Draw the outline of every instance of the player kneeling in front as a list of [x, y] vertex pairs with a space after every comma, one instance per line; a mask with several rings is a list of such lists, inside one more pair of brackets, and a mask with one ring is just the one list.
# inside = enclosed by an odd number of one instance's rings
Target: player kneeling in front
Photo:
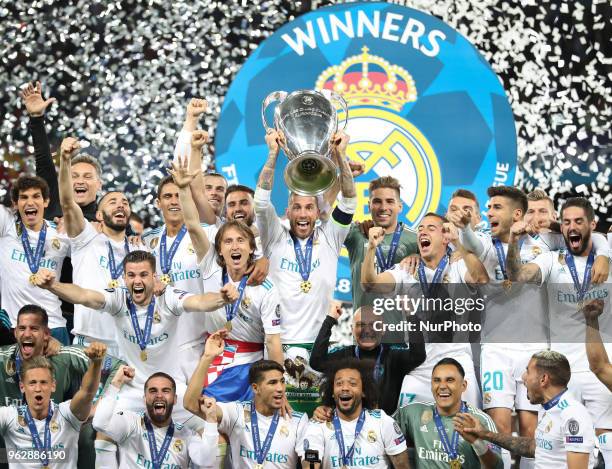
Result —
[[321, 467], [325, 469], [355, 467], [409, 469], [408, 454], [405, 439], [397, 424], [382, 410], [375, 410], [377, 403], [376, 389], [372, 377], [373, 373], [366, 363], [353, 358], [337, 361], [327, 374], [321, 390], [323, 404], [334, 409], [332, 422], [310, 422], [306, 430], [303, 441], [303, 451], [309, 450], [318, 452], [321, 463], [311, 464], [307, 461], [302, 461], [302, 468], [307, 469]]
[[119, 445], [120, 469], [143, 468], [175, 467], [188, 468], [191, 462], [201, 467], [214, 467], [217, 449], [217, 434], [216, 425], [206, 422], [204, 432], [201, 436], [180, 424], [172, 422], [172, 409], [176, 402], [176, 383], [172, 377], [162, 372], [152, 374], [145, 382], [144, 389], [145, 412], [115, 411], [117, 396], [123, 384], [132, 381], [135, 373], [133, 368], [122, 366], [115, 376], [107, 392], [98, 404], [93, 421], [94, 428], [110, 437]]
[[80, 389], [71, 400], [59, 404], [51, 402], [51, 396], [56, 386], [52, 364], [45, 357], [35, 357], [22, 363], [20, 374], [20, 389], [24, 393], [27, 404], [22, 406], [12, 406], [0, 408], [0, 435], [5, 439], [10, 469], [18, 469], [35, 466], [46, 468], [62, 464], [69, 468], [73, 468], [77, 466], [79, 432], [82, 424], [89, 417], [94, 397], [99, 386], [103, 359], [106, 352], [106, 345], [94, 342], [84, 351], [91, 361], [87, 371], [83, 377]]

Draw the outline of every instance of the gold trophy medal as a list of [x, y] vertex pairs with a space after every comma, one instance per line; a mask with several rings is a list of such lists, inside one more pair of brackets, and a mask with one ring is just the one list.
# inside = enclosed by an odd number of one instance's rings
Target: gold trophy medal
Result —
[[254, 468], [257, 469], [262, 469], [265, 467], [263, 466], [265, 465], [261, 464], [258, 463], [254, 465]]
[[461, 469], [462, 466], [460, 460], [458, 459], [453, 459], [449, 461], [450, 468], [453, 469]]
[[171, 281], [172, 281], [170, 275], [166, 273], [167, 274], [162, 274], [160, 277], [160, 281], [166, 285], [170, 285]]
[[36, 285], [37, 278], [37, 274], [35, 273], [34, 273], [29, 276], [29, 283], [32, 285]]
[[115, 289], [119, 287], [119, 282], [117, 279], [113, 279], [108, 283], [108, 287], [112, 289]]
[[232, 322], [230, 321], [226, 321], [225, 326], [224, 326], [228, 333], [232, 331]]
[[147, 361], [147, 355], [146, 350], [141, 350], [140, 354], [140, 358], [142, 362]]
[[300, 283], [300, 291], [306, 294], [310, 291], [312, 287], [312, 283], [308, 280], [306, 280]]
[[502, 283], [502, 285], [505, 291], [507, 292], [511, 290], [512, 286], [512, 281], [508, 279], [505, 279]]

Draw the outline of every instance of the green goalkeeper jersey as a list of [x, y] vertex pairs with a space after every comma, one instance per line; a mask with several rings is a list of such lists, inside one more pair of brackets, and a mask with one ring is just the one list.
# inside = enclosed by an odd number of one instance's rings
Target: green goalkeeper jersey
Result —
[[[416, 469], [449, 469], [449, 458], [441, 441], [433, 416], [435, 403], [425, 403], [415, 402], [399, 408], [393, 416], [409, 442], [413, 443], [415, 450]], [[469, 443], [459, 436], [458, 445], [459, 460], [463, 469], [479, 469], [481, 465], [478, 457]], [[492, 420], [482, 411], [468, 404], [468, 412], [479, 419], [484, 428], [496, 432], [496, 428]], [[442, 420], [449, 442], [454, 434], [453, 416], [441, 416]], [[489, 443], [489, 448], [499, 456], [496, 468], [503, 469], [503, 463], [501, 457], [501, 450], [495, 445]]]

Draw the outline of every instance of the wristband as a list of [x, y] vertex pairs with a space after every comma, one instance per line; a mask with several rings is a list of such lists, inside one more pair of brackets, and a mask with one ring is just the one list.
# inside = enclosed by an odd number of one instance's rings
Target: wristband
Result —
[[476, 439], [472, 444], [472, 447], [477, 455], [479, 457], [480, 457], [487, 453], [489, 449], [488, 444], [484, 441], [480, 439]]

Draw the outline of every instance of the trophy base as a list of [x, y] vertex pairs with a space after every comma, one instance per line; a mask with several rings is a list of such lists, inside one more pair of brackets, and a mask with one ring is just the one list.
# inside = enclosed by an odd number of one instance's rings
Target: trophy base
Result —
[[287, 186], [290, 191], [296, 194], [304, 196], [315, 196], [323, 194], [334, 184], [337, 179], [337, 169], [334, 163], [329, 159], [317, 153], [308, 152], [302, 154], [298, 157], [290, 161], [285, 170], [284, 177]]

